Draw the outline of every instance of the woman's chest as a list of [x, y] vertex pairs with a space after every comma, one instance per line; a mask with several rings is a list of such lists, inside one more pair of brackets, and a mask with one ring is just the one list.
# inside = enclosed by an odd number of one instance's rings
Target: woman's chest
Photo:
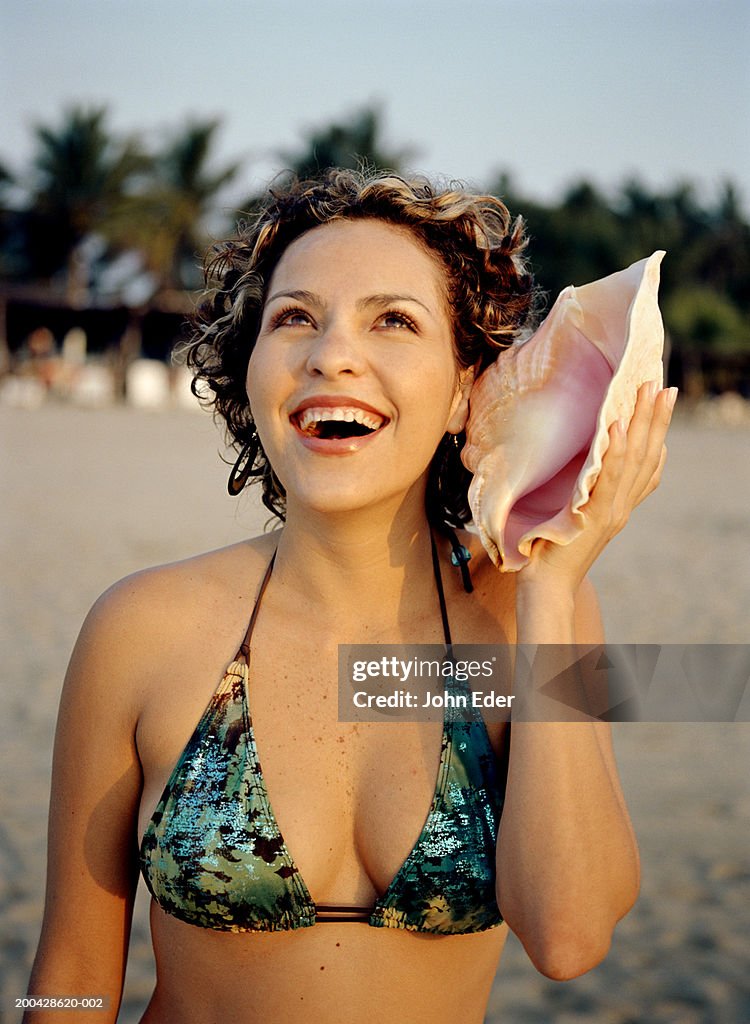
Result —
[[[224, 682], [214, 694], [207, 693], [202, 675], [211, 671], [210, 660], [196, 651], [178, 678], [167, 679], [142, 714], [138, 740], [144, 772], [144, 785], [138, 833], [142, 836], [167, 783], [175, 784], [174, 767], [193, 748], [181, 785], [191, 791], [183, 810], [210, 831], [212, 815], [227, 815], [226, 800], [238, 802], [231, 814], [242, 816], [243, 793], [262, 794], [263, 814], [272, 821], [315, 903], [369, 906], [387, 890], [425, 830], [442, 813], [441, 828], [450, 830], [452, 820], [447, 816], [446, 733], [443, 722], [341, 722], [338, 704], [338, 649], [311, 638], [288, 642], [276, 648], [260, 643], [253, 649], [246, 680], [239, 681], [228, 701], [223, 696]], [[218, 767], [211, 754], [220, 740], [232, 755]], [[502, 745], [501, 729], [492, 726], [492, 740], [497, 753]], [[481, 729], [470, 742], [482, 742]], [[456, 751], [455, 766], [466, 753]], [[481, 786], [479, 777], [467, 781]]]

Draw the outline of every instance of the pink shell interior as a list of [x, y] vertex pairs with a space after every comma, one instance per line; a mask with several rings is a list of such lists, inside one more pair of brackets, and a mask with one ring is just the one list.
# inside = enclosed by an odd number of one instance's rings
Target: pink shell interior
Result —
[[499, 569], [515, 571], [527, 564], [534, 541], [541, 538], [562, 544], [570, 543], [583, 527], [582, 510], [596, 481], [608, 443], [608, 428], [618, 417], [631, 418], [639, 386], [647, 380], [662, 380], [663, 327], [657, 301], [660, 264], [664, 253], [660, 251], [618, 273], [579, 288], [567, 287], [560, 295], [546, 319], [530, 339], [503, 352], [476, 383], [471, 395], [471, 409], [462, 459], [474, 476], [468, 498], [483, 544]]

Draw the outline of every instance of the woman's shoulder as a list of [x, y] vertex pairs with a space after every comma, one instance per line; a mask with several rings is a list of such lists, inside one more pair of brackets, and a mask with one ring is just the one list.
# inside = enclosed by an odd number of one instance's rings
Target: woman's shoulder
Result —
[[[472, 530], [460, 529], [455, 531], [458, 540], [469, 552], [468, 570], [471, 581], [471, 592], [466, 591], [461, 573], [457, 569], [449, 575], [443, 574], [444, 582], [450, 580], [448, 592], [451, 612], [456, 619], [458, 635], [464, 636], [467, 643], [504, 643], [513, 642], [515, 635], [515, 573], [500, 573], [485, 550], [477, 533]], [[446, 542], [445, 557], [451, 558], [451, 546]]]
[[231, 619], [235, 608], [242, 614], [253, 597], [278, 540], [277, 536], [271, 533], [182, 560], [141, 570], [116, 582], [97, 599], [85, 621], [76, 647], [100, 665], [100, 674], [126, 664], [132, 683], [160, 671], [173, 659], [183, 660], [192, 643], [206, 632], [207, 624]]
[[205, 600], [252, 586], [263, 573], [278, 541], [278, 532], [273, 532], [181, 560], [140, 570], [116, 582], [101, 595], [94, 606], [98, 613], [108, 616], [125, 612], [130, 616], [150, 616], [156, 608], [167, 611], [177, 603]]
[[133, 617], [150, 616], [157, 608], [166, 613], [177, 604], [199, 600], [207, 600], [252, 583], [255, 575], [262, 574], [278, 540], [277, 534], [267, 534], [177, 561], [140, 570], [119, 580], [104, 592], [94, 605], [94, 609], [106, 616], [126, 614]]

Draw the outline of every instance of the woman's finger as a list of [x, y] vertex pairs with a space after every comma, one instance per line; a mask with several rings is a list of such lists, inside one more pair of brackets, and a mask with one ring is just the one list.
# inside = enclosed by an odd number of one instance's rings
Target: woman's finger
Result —
[[663, 464], [665, 447], [664, 443], [671, 419], [677, 393], [677, 388], [669, 388], [660, 392], [655, 402], [646, 446], [641, 458], [639, 471], [634, 482], [632, 493], [633, 507], [641, 502], [647, 495], [653, 491], [658, 483], [659, 477], [654, 481], [655, 474], [660, 473]]
[[[648, 381], [639, 388], [633, 413], [627, 431], [627, 454], [620, 481], [620, 500], [625, 503], [634, 492], [638, 492], [643, 488], [637, 484], [643, 477], [653, 431], [653, 423], [659, 387], [658, 381]], [[655, 461], [645, 476], [649, 478], [656, 465]]]
[[657, 466], [654, 472], [651, 476], [645, 487], [636, 501], [634, 507], [639, 504], [655, 490], [659, 485], [668, 453], [667, 446], [663, 444]]
[[663, 459], [664, 442], [676, 396], [676, 388], [659, 391], [657, 382], [647, 382], [639, 390], [634, 411], [629, 424], [620, 421], [612, 425], [609, 432], [609, 446], [603, 460], [601, 473], [592, 492], [588, 508], [589, 514], [608, 519], [617, 531], [623, 527], [631, 511], [658, 485]]

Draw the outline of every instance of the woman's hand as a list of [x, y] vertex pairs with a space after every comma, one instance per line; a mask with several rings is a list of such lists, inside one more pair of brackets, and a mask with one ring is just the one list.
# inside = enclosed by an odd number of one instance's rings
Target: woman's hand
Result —
[[612, 538], [625, 526], [633, 509], [658, 486], [666, 457], [665, 439], [677, 394], [677, 388], [658, 390], [658, 382], [647, 382], [639, 390], [634, 412], [629, 425], [619, 420], [609, 430], [609, 446], [603, 458], [601, 471], [583, 511], [585, 525], [578, 537], [567, 546], [539, 539], [534, 543], [529, 564], [518, 572], [517, 589], [523, 591], [543, 585], [547, 593], [550, 587], [574, 595], [593, 563]]

